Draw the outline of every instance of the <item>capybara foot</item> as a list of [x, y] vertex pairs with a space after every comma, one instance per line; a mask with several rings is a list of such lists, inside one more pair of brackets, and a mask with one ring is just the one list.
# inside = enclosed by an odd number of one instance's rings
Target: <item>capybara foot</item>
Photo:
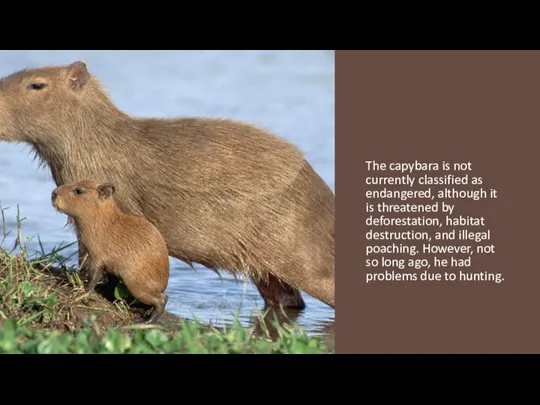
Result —
[[163, 315], [165, 311], [165, 307], [168, 301], [168, 296], [165, 294], [163, 294], [163, 298], [162, 302], [154, 307], [151, 312], [149, 316], [144, 322], [146, 324], [150, 324], [157, 323], [157, 322]]
[[87, 291], [85, 288], [85, 293], [84, 293], [73, 301], [75, 303], [83, 300], [87, 300], [89, 297], [91, 293], [91, 291]]
[[162, 316], [164, 312], [164, 310], [159, 310], [156, 308], [152, 310], [149, 317], [142, 321], [143, 324], [155, 324]]
[[276, 277], [270, 274], [266, 280], [254, 280], [254, 283], [263, 299], [267, 307], [277, 308], [282, 307], [288, 309], [296, 309], [301, 310], [305, 309], [306, 305], [299, 290], [284, 282], [282, 282]]

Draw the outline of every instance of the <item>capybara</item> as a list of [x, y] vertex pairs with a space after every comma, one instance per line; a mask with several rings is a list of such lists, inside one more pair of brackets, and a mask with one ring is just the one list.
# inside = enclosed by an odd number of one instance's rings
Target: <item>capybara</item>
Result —
[[98, 182], [87, 180], [72, 184], [65, 184], [54, 189], [51, 197], [53, 206], [60, 212], [70, 217], [75, 226], [78, 238], [85, 247], [88, 254], [90, 264], [88, 268], [89, 279], [84, 296], [93, 291], [105, 272], [113, 275], [123, 282], [133, 297], [142, 303], [154, 307], [145, 323], [155, 323], [163, 315], [168, 298], [165, 292], [169, 278], [169, 256], [166, 243], [158, 230], [149, 220], [120, 212], [114, 200], [115, 184]]
[[[91, 179], [100, 182], [110, 181], [119, 187], [114, 196], [120, 211], [147, 218], [158, 228], [165, 239], [170, 255], [189, 264], [198, 263], [211, 269], [242, 272], [251, 278], [267, 305], [304, 309], [305, 305], [301, 290], [334, 308], [334, 193], [315, 171], [298, 148], [270, 132], [250, 124], [230, 120], [199, 117], [178, 117], [165, 119], [133, 117], [120, 110], [111, 100], [96, 77], [89, 72], [85, 63], [80, 61], [67, 65], [22, 70], [0, 79], [0, 140], [25, 142], [31, 145], [38, 158], [49, 167], [56, 185]], [[79, 242], [79, 262], [85, 257], [84, 243]]]

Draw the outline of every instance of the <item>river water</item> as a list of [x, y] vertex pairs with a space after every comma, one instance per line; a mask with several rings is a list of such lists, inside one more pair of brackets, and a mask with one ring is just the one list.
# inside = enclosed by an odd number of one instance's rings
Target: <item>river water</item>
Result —
[[[85, 61], [90, 71], [101, 79], [114, 102], [127, 113], [139, 116], [169, 117], [180, 115], [190, 115], [233, 118], [257, 124], [277, 133], [297, 145], [324, 180], [334, 189], [334, 51], [240, 51], [37, 51], [0, 51], [0, 77], [26, 67], [38, 67], [50, 64], [66, 64], [79, 60]], [[26, 145], [0, 142], [0, 203], [4, 208], [9, 230], [16, 231], [17, 204], [24, 219], [22, 226], [24, 237], [31, 237], [30, 246], [36, 248], [38, 235], [46, 250], [74, 242], [74, 235], [65, 227], [66, 217], [54, 211], [50, 203], [50, 193], [55, 186], [48, 169], [39, 169]], [[196, 265], [197, 272], [176, 259], [171, 259], [171, 277], [167, 293], [169, 297], [167, 310], [186, 318], [221, 324], [230, 322], [237, 313], [244, 325], [250, 325], [252, 312], [263, 309], [263, 302], [255, 288], [248, 280], [236, 280], [224, 272], [221, 279], [214, 272]], [[309, 334], [333, 334], [334, 310], [304, 293], [307, 308], [293, 318]], [[74, 253], [74, 247], [63, 252], [67, 255]], [[8, 238], [7, 245], [14, 243]]]

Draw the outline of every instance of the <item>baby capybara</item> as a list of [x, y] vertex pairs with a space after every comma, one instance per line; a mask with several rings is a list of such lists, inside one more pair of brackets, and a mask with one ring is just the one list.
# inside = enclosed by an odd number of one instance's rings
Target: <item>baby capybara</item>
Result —
[[93, 291], [105, 271], [113, 275], [123, 282], [131, 294], [140, 302], [154, 308], [144, 323], [154, 323], [163, 315], [168, 298], [165, 292], [169, 278], [169, 259], [167, 247], [162, 236], [155, 226], [146, 219], [122, 213], [118, 208], [112, 196], [115, 192], [115, 186], [110, 183], [99, 183], [92, 180], [58, 186], [52, 193], [52, 204], [60, 212], [72, 218], [78, 237], [85, 246], [90, 259], [89, 280], [86, 289], [86, 295]]

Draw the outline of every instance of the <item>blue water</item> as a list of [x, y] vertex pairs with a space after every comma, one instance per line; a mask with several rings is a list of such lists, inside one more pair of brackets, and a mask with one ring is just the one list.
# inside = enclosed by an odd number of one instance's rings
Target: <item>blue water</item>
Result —
[[[50, 64], [66, 64], [79, 60], [85, 61], [90, 71], [101, 79], [113, 100], [124, 111], [133, 115], [164, 117], [187, 115], [232, 118], [257, 124], [273, 131], [297, 145], [324, 180], [334, 189], [334, 51], [26, 51], [0, 51], [0, 77], [26, 67], [38, 67]], [[32, 238], [30, 246], [37, 248], [37, 235], [46, 249], [75, 242], [74, 235], [65, 227], [66, 217], [55, 212], [50, 203], [50, 194], [54, 184], [48, 169], [40, 169], [25, 145], [0, 142], [0, 203], [9, 210], [5, 211], [9, 229], [14, 231], [18, 204], [23, 220], [23, 236]], [[221, 280], [216, 273], [196, 265], [197, 272], [178, 260], [171, 259], [172, 270], [168, 290], [169, 299], [167, 310], [189, 319], [197, 318], [209, 322], [230, 322], [240, 307], [240, 319], [248, 325], [250, 315], [254, 310], [263, 308], [263, 303], [254, 286], [248, 280], [238, 282], [224, 272]], [[333, 329], [334, 309], [304, 294], [307, 307], [295, 320], [310, 334], [327, 333]], [[69, 249], [63, 253], [70, 254], [75, 250]], [[14, 242], [8, 238], [8, 248]]]

